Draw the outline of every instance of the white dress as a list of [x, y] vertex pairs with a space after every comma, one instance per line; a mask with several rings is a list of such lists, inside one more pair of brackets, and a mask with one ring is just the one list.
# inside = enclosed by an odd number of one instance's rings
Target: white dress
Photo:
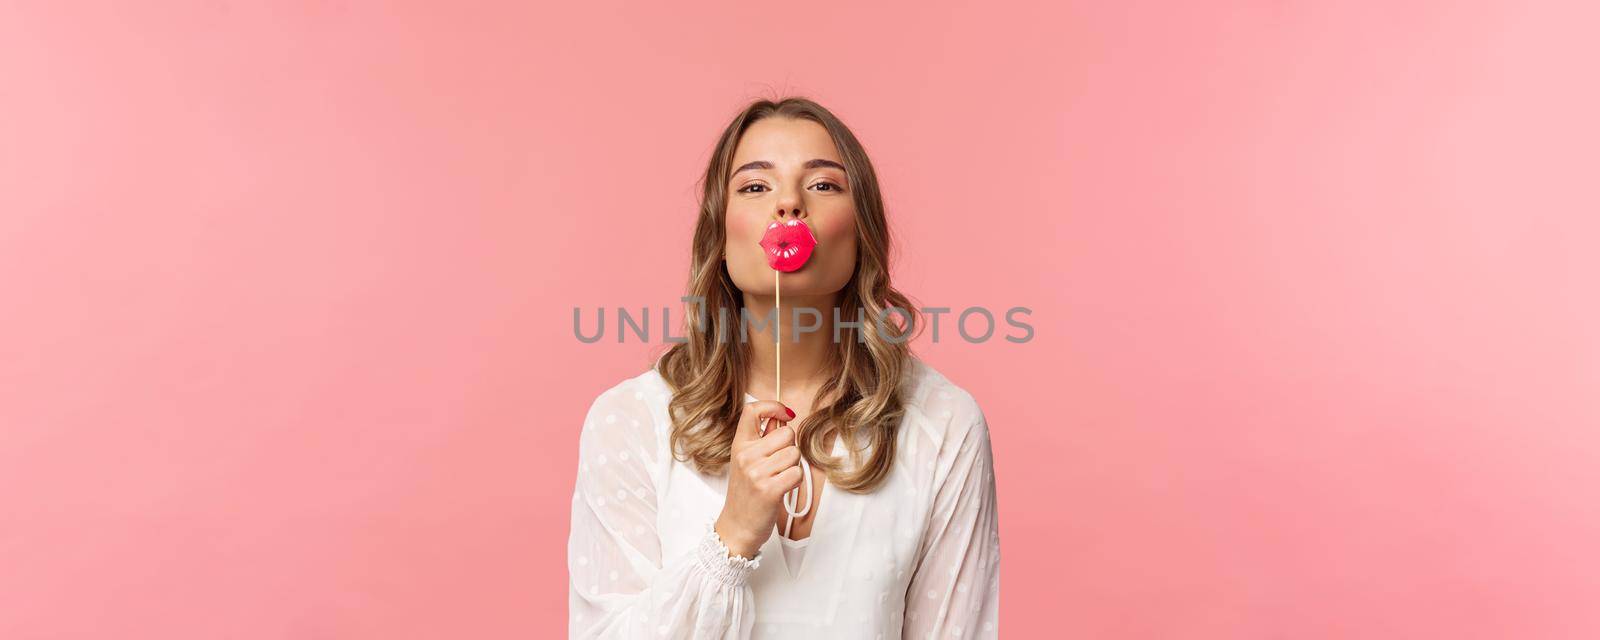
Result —
[[[867, 495], [850, 493], [824, 484], [809, 537], [799, 541], [784, 540], [776, 527], [754, 558], [730, 557], [713, 529], [726, 495], [727, 474], [705, 475], [669, 455], [668, 385], [654, 369], [616, 384], [594, 400], [582, 426], [568, 546], [570, 638], [827, 638], [831, 640], [920, 638], [994, 638], [998, 632], [1000, 552], [992, 453], [987, 422], [972, 396], [914, 358], [904, 381], [906, 412], [897, 440], [897, 458], [886, 481]], [[844, 441], [835, 437], [833, 453], [845, 454]]]

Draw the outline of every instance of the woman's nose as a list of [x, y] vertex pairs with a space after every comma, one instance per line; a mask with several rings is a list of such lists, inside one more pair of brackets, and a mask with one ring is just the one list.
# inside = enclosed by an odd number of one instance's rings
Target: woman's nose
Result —
[[798, 218], [805, 215], [802, 211], [802, 193], [798, 190], [791, 190], [785, 189], [779, 196], [777, 200], [777, 217], [780, 219], [791, 217]]

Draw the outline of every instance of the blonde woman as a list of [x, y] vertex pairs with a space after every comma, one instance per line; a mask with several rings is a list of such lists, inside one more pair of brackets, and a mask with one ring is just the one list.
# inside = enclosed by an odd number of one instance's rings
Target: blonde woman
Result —
[[[620, 382], [594, 399], [582, 427], [568, 551], [571, 638], [982, 638], [998, 634], [999, 552], [997, 505], [988, 426], [974, 397], [910, 354], [907, 344], [916, 316], [906, 297], [892, 287], [887, 262], [890, 243], [881, 196], [869, 158], [848, 127], [814, 101], [793, 98], [752, 103], [725, 128], [707, 167], [692, 252], [689, 294], [703, 301], [686, 321], [684, 337], [642, 374]], [[811, 234], [816, 244], [796, 265], [774, 267], [797, 252], [789, 243], [763, 247], [763, 234], [776, 223]]]

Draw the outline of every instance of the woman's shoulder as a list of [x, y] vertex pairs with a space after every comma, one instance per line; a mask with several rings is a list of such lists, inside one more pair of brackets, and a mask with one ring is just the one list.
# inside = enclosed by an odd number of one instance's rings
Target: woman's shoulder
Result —
[[913, 357], [909, 361], [902, 388], [902, 400], [909, 417], [914, 417], [927, 436], [936, 442], [963, 440], [975, 435], [987, 438], [987, 424], [980, 405], [974, 395], [929, 364], [919, 358]]
[[611, 384], [594, 397], [585, 416], [582, 430], [583, 438], [611, 448], [626, 445], [645, 448], [653, 444], [659, 410], [664, 410], [670, 398], [670, 389], [660, 375], [653, 368]]
[[613, 383], [598, 394], [594, 400], [594, 404], [615, 405], [625, 408], [645, 409], [653, 402], [665, 403], [671, 396], [671, 390], [666, 381], [655, 368], [649, 368], [642, 372]]

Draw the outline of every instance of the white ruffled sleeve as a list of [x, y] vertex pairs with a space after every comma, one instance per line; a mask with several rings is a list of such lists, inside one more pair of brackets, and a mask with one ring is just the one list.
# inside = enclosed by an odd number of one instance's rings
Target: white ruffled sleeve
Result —
[[938, 456], [935, 497], [928, 526], [922, 539], [920, 561], [907, 591], [902, 638], [994, 638], [998, 636], [1000, 557], [996, 492], [988, 425], [976, 403], [964, 395], [957, 405], [950, 433]]
[[665, 449], [665, 435], [658, 435], [642, 391], [636, 378], [605, 391], [592, 403], [579, 437], [579, 467], [574, 492], [568, 550], [569, 590], [569, 638], [748, 638], [754, 626], [754, 596], [747, 580], [762, 558], [731, 557], [713, 529], [714, 517], [693, 524], [701, 533], [698, 545], [675, 557], [663, 558], [657, 527], [657, 494]]

